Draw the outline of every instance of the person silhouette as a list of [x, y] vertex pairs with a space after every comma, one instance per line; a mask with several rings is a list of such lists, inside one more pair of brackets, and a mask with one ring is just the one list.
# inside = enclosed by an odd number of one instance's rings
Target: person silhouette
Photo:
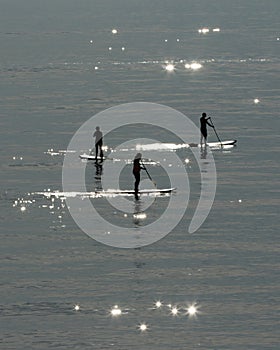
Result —
[[133, 174], [135, 178], [134, 189], [134, 193], [136, 201], [137, 200], [139, 199], [139, 191], [140, 175], [141, 169], [145, 169], [141, 166], [141, 161], [142, 155], [141, 153], [137, 153], [134, 159], [133, 164]]
[[207, 125], [208, 125], [213, 128], [214, 127], [213, 124], [208, 121], [210, 118], [209, 116], [207, 119], [207, 115], [206, 113], [202, 113], [202, 117], [200, 118], [200, 122], [201, 140], [201, 147], [204, 139], [204, 145], [206, 148], [207, 138]]
[[103, 144], [103, 133], [101, 131], [99, 125], [98, 127], [97, 125], [96, 130], [93, 135], [94, 138], [95, 136], [95, 159], [97, 162], [98, 156], [98, 150], [99, 152], [99, 153], [101, 161], [103, 161], [103, 152], [102, 148]]

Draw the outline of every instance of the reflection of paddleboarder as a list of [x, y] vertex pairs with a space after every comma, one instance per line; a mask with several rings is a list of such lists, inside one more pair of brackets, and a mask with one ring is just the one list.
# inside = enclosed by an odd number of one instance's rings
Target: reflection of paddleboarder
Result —
[[139, 193], [140, 174], [141, 169], [143, 169], [143, 168], [140, 163], [142, 156], [142, 154], [141, 153], [137, 153], [134, 159], [133, 164], [133, 174], [135, 178], [134, 188], [135, 194], [135, 199], [139, 199], [138, 193]]
[[95, 164], [96, 169], [95, 176], [95, 190], [101, 191], [103, 190], [102, 186], [102, 182], [101, 180], [103, 172], [103, 164], [102, 162], [100, 163], [96, 161]]
[[206, 113], [202, 113], [202, 117], [200, 118], [200, 122], [201, 140], [201, 147], [204, 139], [204, 144], [206, 147], [207, 137], [207, 125], [208, 125], [213, 128], [214, 127], [213, 124], [208, 121], [210, 118], [209, 116], [208, 119]]
[[200, 159], [207, 159], [207, 147], [201, 147]]
[[101, 177], [103, 173], [103, 165], [102, 165], [103, 163], [96, 162], [95, 165], [96, 169], [95, 178], [97, 179], [101, 179]]
[[98, 151], [99, 149], [99, 154], [102, 162], [103, 158], [103, 152], [102, 148], [103, 144], [103, 134], [100, 130], [100, 127], [98, 126], [97, 125], [96, 130], [93, 135], [94, 138], [95, 136], [95, 158], [97, 161], [98, 155]]

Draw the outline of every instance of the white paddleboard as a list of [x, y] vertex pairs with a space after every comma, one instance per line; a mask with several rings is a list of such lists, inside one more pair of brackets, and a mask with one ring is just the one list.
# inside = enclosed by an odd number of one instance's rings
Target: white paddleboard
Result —
[[98, 161], [108, 159], [105, 155], [102, 159], [99, 155], [96, 159], [95, 155], [91, 155], [87, 154], [84, 153], [84, 154], [79, 155], [80, 158], [86, 160], [96, 160]]
[[[229, 141], [213, 142], [207, 142], [207, 146], [209, 146], [211, 148], [223, 147], [230, 146], [234, 146], [237, 142], [237, 140], [227, 140]], [[193, 143], [189, 144], [189, 147], [201, 147], [201, 144], [196, 144]]]
[[[130, 189], [126, 190], [116, 189], [110, 189], [106, 190], [98, 190], [90, 192], [61, 192], [57, 191], [51, 192], [39, 192], [33, 193], [37, 195], [42, 195], [48, 198], [54, 197], [59, 198], [63, 198], [86, 197], [90, 197], [94, 198], [102, 196], [107, 197], [105, 196], [124, 195], [134, 195], [135, 191]], [[139, 190], [138, 194], [147, 195], [157, 195], [163, 194], [170, 193], [176, 190], [175, 186], [170, 188], [158, 189], [145, 189]]]

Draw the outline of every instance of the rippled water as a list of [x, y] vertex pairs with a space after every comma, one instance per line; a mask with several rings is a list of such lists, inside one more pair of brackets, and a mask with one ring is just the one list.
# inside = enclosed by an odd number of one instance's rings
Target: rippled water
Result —
[[[1, 325], [0, 346], [4, 349], [208, 349], [279, 349], [279, 250], [278, 246], [279, 210], [279, 2], [225, 1], [204, 1], [146, 2], [126, 1], [114, 2], [76, 1], [44, 2], [3, 1], [0, 14], [1, 168], [1, 296], [0, 305]], [[61, 174], [64, 153], [71, 138], [78, 128], [94, 114], [116, 105], [137, 101], [160, 103], [181, 111], [197, 125], [202, 110], [211, 115], [220, 137], [225, 140], [238, 139], [237, 146], [230, 150], [213, 150], [217, 171], [217, 190], [214, 204], [206, 221], [193, 235], [187, 232], [200, 188], [197, 166], [189, 149], [173, 150], [186, 161], [192, 195], [190, 205], [183, 219], [167, 237], [149, 246], [136, 249], [118, 249], [103, 245], [90, 238], [78, 228], [69, 213], [64, 199], [48, 199], [37, 192], [62, 191]], [[101, 186], [94, 163], [89, 162], [86, 173], [88, 190]], [[170, 185], [158, 164], [148, 164], [149, 171], [159, 187]], [[125, 218], [100, 199], [98, 206], [101, 211], [117, 223]], [[145, 211], [149, 218], [156, 217], [167, 205], [169, 196], [157, 199], [151, 210]], [[128, 134], [120, 130], [104, 140], [109, 149], [114, 149]], [[132, 186], [131, 165], [126, 164], [120, 182], [121, 189]], [[143, 223], [135, 222], [130, 214], [126, 221], [135, 228]], [[117, 304], [122, 312], [120, 316], [112, 316], [111, 311]], [[192, 304], [198, 309], [194, 318], [187, 310]], [[185, 68], [195, 62], [201, 65], [200, 69]], [[167, 63], [175, 66], [173, 73], [165, 70]], [[163, 142], [179, 144], [163, 135]], [[216, 136], [209, 130], [209, 139], [216, 142]], [[210, 28], [206, 34], [198, 33], [201, 28]], [[147, 324], [147, 331], [140, 331], [141, 324]], [[123, 164], [130, 163], [124, 151]], [[178, 315], [171, 314], [174, 307], [178, 307]], [[154, 303], [159, 300], [163, 303], [159, 309]], [[145, 198], [139, 204], [145, 207]]]

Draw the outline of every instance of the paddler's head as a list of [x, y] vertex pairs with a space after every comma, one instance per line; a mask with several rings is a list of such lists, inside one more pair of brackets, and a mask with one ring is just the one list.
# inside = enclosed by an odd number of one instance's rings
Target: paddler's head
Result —
[[137, 160], [135, 159], [139, 159], [139, 161], [142, 157], [142, 154], [141, 153], [137, 153], [134, 159]]

